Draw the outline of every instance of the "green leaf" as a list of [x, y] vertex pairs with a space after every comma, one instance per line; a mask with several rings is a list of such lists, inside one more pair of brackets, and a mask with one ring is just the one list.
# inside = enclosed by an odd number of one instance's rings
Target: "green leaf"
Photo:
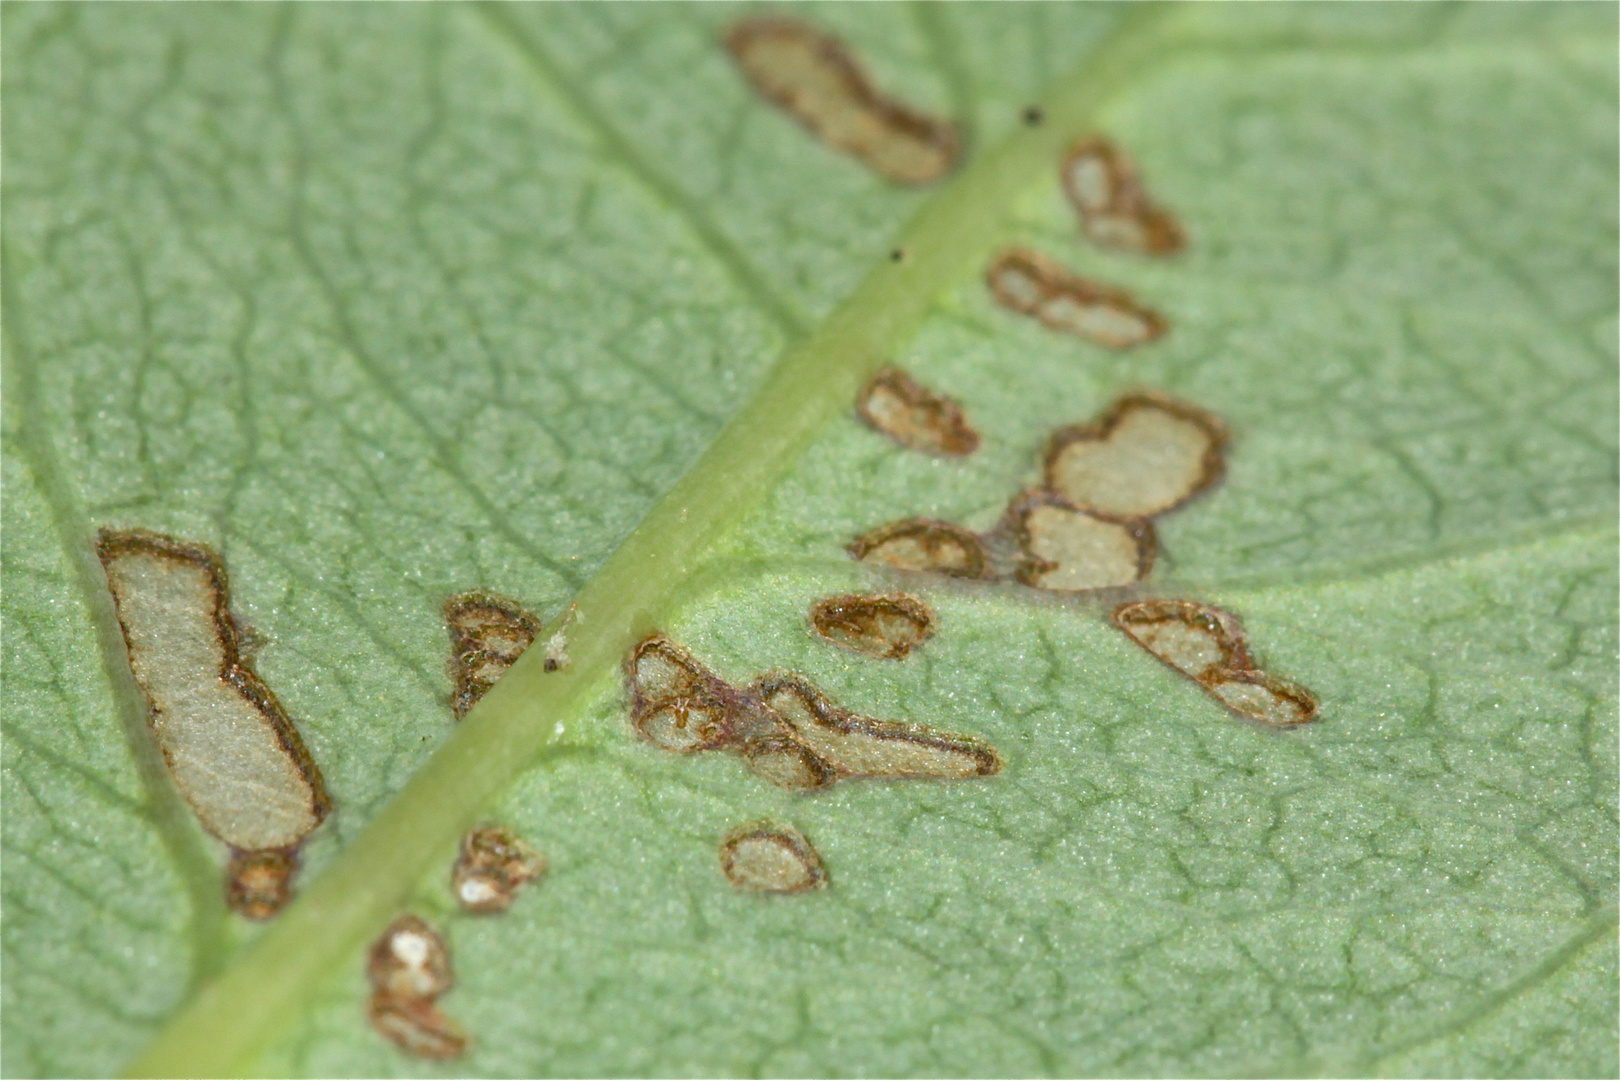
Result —
[[[1612, 5], [1486, 6], [811, 6], [802, 13], [857, 48], [881, 87], [964, 124], [969, 155], [959, 175], [929, 191], [893, 188], [756, 98], [719, 48], [730, 5], [4, 7], [4, 1073], [428, 1074], [365, 1024], [362, 950], [401, 909], [425, 914], [450, 940], [459, 985], [441, 1003], [475, 1038], [466, 1074], [1616, 1074], [1616, 598], [1616, 16]], [[1262, 662], [1320, 695], [1322, 718], [1302, 731], [1241, 723], [1109, 627], [1105, 605], [1001, 585], [905, 580], [847, 560], [848, 540], [885, 520], [925, 514], [986, 528], [1036, 472], [1047, 432], [1094, 415], [1126, 387], [1158, 388], [1218, 412], [1235, 431], [1224, 484], [1162, 521], [1154, 593], [1198, 597], [1241, 613]], [[298, 723], [337, 808], [307, 846], [299, 899], [263, 931], [224, 912], [218, 844], [201, 832], [156, 761], [90, 540], [102, 525], [154, 528], [219, 548], [262, 675]], [[628, 729], [617, 662], [634, 638], [656, 626], [737, 682], [770, 668], [802, 671], [847, 707], [985, 737], [1008, 764], [983, 782], [845, 783], [815, 796], [785, 795], [723, 755], [669, 756]], [[1122, 354], [1060, 336], [993, 305], [980, 277], [989, 256], [1018, 242], [1131, 291], [1171, 320], [1164, 341]], [[1193, 237], [1179, 259], [1137, 260], [1083, 244], [1054, 181], [1063, 148], [1098, 129], [1123, 145]], [[459, 727], [450, 721], [442, 599], [475, 586], [509, 594], [552, 619], [577, 599], [565, 672], [526, 657]], [[889, 362], [965, 402], [985, 445], [963, 462], [902, 451], [852, 418], [854, 388]], [[939, 632], [903, 664], [855, 658], [805, 633], [807, 604], [836, 591], [896, 585], [930, 602]], [[455, 838], [479, 818], [509, 823], [547, 852], [552, 869], [498, 918], [457, 914], [445, 884]], [[821, 850], [832, 885], [802, 898], [735, 894], [716, 867], [720, 836], [760, 816], [793, 821]]]

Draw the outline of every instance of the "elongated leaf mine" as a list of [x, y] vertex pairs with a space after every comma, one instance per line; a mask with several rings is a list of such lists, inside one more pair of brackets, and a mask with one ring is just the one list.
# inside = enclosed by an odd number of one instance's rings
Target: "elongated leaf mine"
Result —
[[791, 825], [762, 820], [728, 832], [720, 847], [720, 864], [723, 872], [732, 885], [746, 891], [779, 894], [800, 894], [824, 887], [828, 878], [818, 852], [806, 837]]
[[462, 719], [482, 697], [529, 647], [540, 630], [540, 620], [514, 601], [490, 592], [472, 591], [450, 597], [443, 608], [452, 644], [451, 656], [448, 669], [453, 685], [452, 707], [457, 720]]
[[459, 1027], [436, 1007], [436, 999], [454, 985], [448, 949], [439, 933], [417, 916], [402, 915], [376, 940], [367, 956], [367, 975], [373, 990], [366, 1011], [373, 1028], [406, 1051], [425, 1058], [442, 1059], [458, 1056], [466, 1050], [469, 1041]]
[[827, 144], [855, 156], [889, 179], [908, 184], [926, 183], [943, 177], [955, 165], [961, 144], [951, 124], [919, 113], [879, 93], [846, 47], [837, 39], [797, 20], [770, 16], [747, 19], [733, 26], [724, 43], [743, 72], [760, 93], [792, 115]]
[[1162, 316], [1140, 305], [1126, 292], [1076, 276], [1055, 262], [1029, 249], [1017, 248], [1005, 252], [993, 262], [986, 276], [994, 298], [1006, 308], [1035, 317], [1052, 329], [1071, 333], [1113, 348], [1126, 348], [1155, 340], [1168, 328]]
[[[228, 581], [221, 560], [209, 549], [146, 531], [101, 531], [96, 549], [105, 571], [135, 679], [147, 701], [149, 724], [172, 779], [205, 828], [236, 851], [226, 897], [239, 912], [258, 919], [272, 916], [288, 896], [295, 849], [328, 813], [330, 805], [320, 774], [280, 703], [240, 656], [238, 627], [229, 613]], [[259, 859], [241, 859], [242, 853], [262, 853]]]
[[724, 750], [741, 756], [753, 772], [784, 788], [803, 791], [827, 786], [844, 777], [867, 776], [960, 778], [989, 775], [1000, 769], [1000, 759], [990, 746], [970, 737], [938, 732], [918, 725], [876, 720], [856, 715], [834, 705], [819, 690], [794, 675], [770, 675], [741, 691], [723, 681], [662, 635], [652, 635], [633, 648], [626, 661], [633, 727], [649, 741], [673, 751]]
[[1017, 571], [1018, 579], [1027, 585], [1055, 591], [1075, 592], [1128, 585], [1144, 578], [1150, 572], [1156, 555], [1156, 540], [1151, 524], [1146, 519], [1117, 517], [1077, 507], [1059, 496], [1040, 490], [1026, 492], [1016, 498], [1008, 510], [1012, 529], [1024, 554]]
[[1046, 487], [1080, 507], [1123, 517], [1149, 517], [1174, 509], [1216, 484], [1224, 472], [1225, 425], [1215, 416], [1194, 406], [1157, 395], [1135, 394], [1122, 397], [1099, 419], [1089, 424], [1058, 429], [1051, 438], [1045, 457]]
[[928, 519], [906, 519], [882, 526], [854, 540], [848, 550], [857, 560], [913, 572], [930, 572], [965, 578], [982, 579], [992, 575], [982, 540], [976, 533], [951, 523]]
[[810, 626], [818, 636], [850, 650], [881, 659], [903, 659], [932, 633], [933, 614], [923, 602], [912, 596], [898, 593], [874, 595], [846, 595], [827, 598], [815, 603], [810, 610]]
[[1318, 710], [1318, 703], [1309, 690], [1258, 669], [1251, 658], [1240, 622], [1234, 615], [1207, 604], [1184, 600], [1150, 600], [1123, 604], [1114, 611], [1113, 620], [1126, 634], [1167, 665], [1187, 675], [1235, 713], [1276, 726], [1294, 726], [1313, 720]]
[[897, 368], [890, 368], [878, 373], [862, 390], [857, 400], [857, 412], [867, 424], [906, 447], [941, 456], [966, 456], [978, 448], [980, 439], [956, 401], [934, 393], [918, 383], [907, 373]]
[[1066, 194], [1080, 216], [1083, 234], [1101, 246], [1158, 255], [1177, 253], [1185, 246], [1185, 234], [1176, 218], [1150, 200], [1133, 163], [1108, 140], [1098, 138], [1074, 146], [1061, 166], [1061, 177]]
[[547, 866], [544, 857], [510, 829], [497, 825], [481, 825], [464, 834], [458, 858], [452, 870], [452, 890], [464, 911], [482, 914], [503, 912], [510, 906], [518, 891], [524, 884], [539, 877]]

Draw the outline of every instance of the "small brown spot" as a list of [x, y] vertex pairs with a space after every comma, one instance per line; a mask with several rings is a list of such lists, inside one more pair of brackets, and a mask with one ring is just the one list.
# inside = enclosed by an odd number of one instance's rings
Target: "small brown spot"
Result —
[[1226, 427], [1217, 417], [1197, 407], [1157, 395], [1135, 394], [1122, 397], [1099, 419], [1086, 425], [1061, 428], [1052, 435], [1045, 456], [1046, 486], [1078, 506], [1120, 516], [1149, 517], [1174, 509], [1214, 485], [1223, 476]]
[[739, 21], [728, 33], [724, 43], [746, 76], [760, 93], [792, 115], [827, 144], [856, 156], [884, 176], [901, 183], [916, 184], [938, 180], [955, 165], [961, 144], [951, 124], [918, 113], [876, 91], [843, 42], [804, 23], [784, 17], [764, 16]]
[[1185, 247], [1185, 234], [1175, 217], [1155, 204], [1148, 196], [1133, 163], [1106, 139], [1096, 138], [1073, 147], [1062, 164], [1061, 177], [1065, 191], [1080, 216], [1084, 235], [1102, 246], [1151, 254], [1172, 254]]
[[1050, 328], [1074, 334], [1113, 348], [1124, 348], [1156, 340], [1168, 328], [1162, 316], [1142, 306], [1124, 291], [1078, 277], [1045, 256], [1024, 248], [1013, 248], [997, 258], [986, 275], [995, 300], [1012, 310], [1035, 317]]
[[723, 873], [735, 887], [748, 891], [781, 894], [803, 893], [824, 887], [827, 883], [827, 875], [818, 853], [808, 839], [793, 826], [769, 821], [762, 821], [731, 830], [720, 845], [720, 861]]
[[452, 707], [457, 720], [461, 720], [532, 643], [540, 628], [539, 620], [515, 602], [499, 595], [483, 591], [472, 591], [448, 598], [443, 608], [452, 643], [449, 672], [453, 685]]
[[938, 732], [917, 725], [869, 719], [839, 708], [806, 681], [787, 675], [769, 675], [741, 691], [715, 676], [667, 638], [655, 634], [634, 646], [626, 661], [633, 727], [648, 740], [675, 752], [722, 750], [740, 755], [755, 773], [793, 791], [816, 789], [850, 776], [924, 776], [957, 778], [992, 774], [1001, 767], [994, 749], [970, 737]]
[[544, 857], [509, 829], [496, 825], [481, 825], [464, 834], [459, 855], [452, 872], [452, 889], [463, 909], [475, 913], [496, 913], [507, 910], [521, 885], [542, 875], [547, 865]]
[[875, 375], [862, 390], [857, 400], [857, 412], [866, 423], [906, 447], [944, 456], [965, 456], [978, 449], [980, 438], [954, 399], [929, 391], [900, 369], [888, 368]]
[[226, 898], [228, 906], [237, 913], [254, 920], [266, 920], [276, 915], [291, 897], [290, 883], [298, 864], [295, 850], [261, 850], [234, 854], [227, 868]]
[[101, 530], [96, 547], [113, 598], [133, 677], [147, 700], [149, 725], [172, 779], [205, 828], [235, 851], [225, 888], [232, 907], [254, 918], [268, 918], [286, 901], [297, 847], [331, 810], [320, 773], [280, 703], [241, 654], [239, 625], [230, 613], [228, 580], [220, 557], [207, 548], [150, 532]]
[[438, 1059], [457, 1056], [466, 1050], [468, 1039], [458, 1026], [436, 1009], [435, 1000], [454, 985], [448, 949], [439, 934], [423, 920], [410, 914], [398, 917], [371, 947], [367, 960], [367, 975], [373, 990], [368, 1006], [368, 1017], [374, 1028], [401, 1048], [419, 1056]]
[[983, 543], [977, 534], [951, 523], [928, 519], [905, 519], [878, 528], [856, 539], [848, 549], [853, 557], [860, 561], [890, 566], [904, 571], [941, 573], [957, 577], [981, 579], [991, 576]]
[[810, 622], [815, 633], [825, 639], [853, 651], [882, 659], [903, 659], [932, 633], [933, 617], [929, 608], [917, 598], [904, 594], [842, 595], [817, 601], [810, 609]]
[[1130, 637], [1163, 662], [1193, 679], [1235, 713], [1276, 726], [1294, 726], [1314, 719], [1319, 705], [1309, 690], [1259, 670], [1251, 659], [1242, 627], [1236, 616], [1207, 604], [1184, 600], [1149, 600], [1123, 604], [1113, 612], [1114, 622]]
[[1016, 574], [1023, 583], [1048, 590], [1074, 592], [1127, 585], [1147, 577], [1156, 556], [1156, 539], [1151, 523], [1144, 519], [1119, 517], [1079, 508], [1061, 497], [1045, 491], [1028, 491], [1015, 498], [1009, 509], [1010, 524], [1024, 556]]

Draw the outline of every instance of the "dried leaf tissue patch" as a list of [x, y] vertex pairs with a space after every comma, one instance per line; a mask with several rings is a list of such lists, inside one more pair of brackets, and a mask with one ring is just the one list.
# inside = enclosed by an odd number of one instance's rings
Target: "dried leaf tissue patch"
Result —
[[791, 894], [805, 893], [826, 886], [828, 878], [819, 854], [809, 840], [793, 825], [761, 820], [735, 829], [723, 838], [719, 851], [722, 871], [731, 884], [741, 890], [764, 893]]
[[1144, 519], [1122, 517], [1082, 508], [1049, 491], [1035, 490], [1023, 493], [1014, 500], [1008, 512], [1011, 529], [1023, 554], [1016, 576], [1025, 584], [1052, 591], [1075, 592], [1129, 585], [1148, 576], [1156, 555], [1156, 539], [1151, 523]]
[[1083, 234], [1101, 246], [1156, 255], [1174, 254], [1185, 246], [1185, 233], [1175, 217], [1152, 201], [1145, 190], [1134, 163], [1106, 139], [1094, 138], [1074, 146], [1061, 164], [1061, 180], [1066, 194], [1080, 217]]
[[848, 549], [854, 559], [906, 571], [939, 573], [955, 577], [982, 579], [992, 576], [983, 541], [977, 534], [960, 526], [937, 520], [914, 518], [890, 523], [865, 534], [851, 543]]
[[918, 598], [902, 593], [888, 594], [855, 594], [830, 597], [816, 602], [810, 609], [810, 625], [815, 635], [850, 650], [881, 659], [903, 659], [932, 634], [934, 618], [931, 610]]
[[829, 145], [856, 156], [884, 176], [901, 183], [918, 184], [937, 180], [950, 171], [959, 156], [960, 143], [953, 125], [913, 110], [877, 91], [847, 47], [838, 39], [795, 19], [764, 15], [739, 22], [728, 33], [724, 43], [742, 71], [762, 95], [784, 109]]
[[1043, 467], [1047, 488], [1079, 507], [1123, 517], [1151, 517], [1176, 508], [1216, 484], [1224, 473], [1225, 425], [1214, 415], [1194, 406], [1155, 394], [1131, 394], [1118, 399], [1103, 416], [1088, 424], [1058, 429], [1050, 438]]
[[1071, 333], [1113, 348], [1126, 348], [1155, 340], [1168, 329], [1163, 317], [1138, 303], [1126, 292], [1079, 277], [1045, 256], [1025, 248], [1013, 248], [997, 257], [986, 274], [994, 299], [1011, 310], [1034, 317], [1052, 329]]
[[905, 447], [943, 456], [963, 456], [974, 453], [981, 440], [956, 401], [948, 397], [934, 393], [915, 381], [908, 373], [897, 368], [888, 368], [875, 375], [862, 390], [857, 400], [857, 412], [866, 423]]
[[417, 916], [404, 915], [395, 920], [374, 943], [368, 955], [366, 971], [372, 990], [367, 1010], [373, 1028], [400, 1047], [418, 1056], [434, 1059], [454, 1058], [464, 1052], [469, 1041], [460, 1028], [437, 1008], [436, 999], [455, 985], [448, 949], [438, 932]]
[[648, 741], [679, 754], [719, 749], [740, 755], [753, 771], [780, 786], [796, 790], [822, 788], [848, 777], [913, 777], [966, 778], [998, 772], [1002, 763], [993, 748], [972, 737], [939, 732], [919, 725], [865, 718], [836, 706], [808, 682], [794, 675], [768, 674], [741, 691], [721, 679], [667, 637], [655, 634], [638, 643], [625, 658], [633, 727]]
[[234, 849], [225, 892], [234, 909], [253, 918], [269, 918], [285, 903], [299, 845], [331, 808], [321, 775], [277, 699], [241, 656], [239, 628], [229, 612], [228, 582], [222, 561], [209, 549], [150, 532], [102, 530], [96, 546], [114, 602], [134, 678], [146, 699], [150, 726], [170, 776], [207, 831]]
[[463, 837], [458, 857], [452, 869], [452, 890], [463, 909], [473, 913], [485, 914], [506, 911], [523, 885], [544, 873], [546, 866], [544, 857], [514, 832], [504, 826], [485, 824], [469, 830]]
[[1148, 600], [1123, 604], [1114, 611], [1113, 620], [1126, 634], [1167, 665], [1187, 675], [1234, 712], [1275, 726], [1295, 726], [1315, 719], [1319, 704], [1309, 690], [1258, 669], [1252, 660], [1241, 624], [1234, 615], [1210, 605], [1188, 600]]
[[483, 696], [532, 644], [541, 627], [538, 619], [514, 601], [490, 592], [472, 591], [448, 598], [443, 607], [452, 645], [448, 669], [453, 685], [452, 707], [457, 720], [462, 719]]

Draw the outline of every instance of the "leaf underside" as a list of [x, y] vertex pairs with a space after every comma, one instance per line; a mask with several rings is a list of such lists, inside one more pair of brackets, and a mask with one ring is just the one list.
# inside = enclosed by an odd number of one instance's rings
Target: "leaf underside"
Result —
[[[1151, 12], [1097, 5], [812, 5], [801, 14], [843, 36], [886, 90], [964, 126], [963, 175], [929, 191], [890, 186], [752, 95], [717, 44], [736, 7], [595, 4], [498, 7], [11, 5], [4, 7], [4, 1071], [18, 1076], [177, 1068], [325, 1075], [431, 1075], [366, 1026], [362, 962], [371, 903], [423, 913], [448, 936], [458, 983], [441, 1004], [475, 1039], [453, 1071], [475, 1075], [1219, 1074], [1616, 1075], [1616, 1025], [1616, 9], [1607, 5], [1200, 6]], [[1240, 613], [1264, 666], [1313, 689], [1323, 712], [1307, 729], [1275, 732], [1241, 722], [1108, 626], [1105, 605], [1003, 585], [909, 580], [849, 561], [847, 541], [886, 520], [926, 515], [986, 529], [1037, 472], [1047, 432], [1094, 416], [1126, 388], [1159, 389], [1218, 413], [1234, 431], [1223, 485], [1163, 520], [1152, 594], [1197, 597]], [[337, 809], [304, 850], [306, 897], [267, 934], [224, 913], [218, 844], [201, 833], [153, 760], [90, 543], [98, 526], [153, 528], [219, 549], [262, 676], [298, 723]], [[776, 790], [725, 755], [672, 756], [633, 738], [614, 662], [649, 619], [735, 683], [772, 669], [800, 671], [848, 708], [985, 738], [1007, 766], [983, 782], [848, 782], [809, 797]], [[582, 596], [575, 665], [531, 697], [504, 685], [454, 730], [440, 603], [472, 587], [496, 590], [551, 618]], [[994, 305], [980, 276], [988, 250], [1026, 243], [1163, 311], [1170, 334], [1126, 353], [1063, 337]], [[1067, 124], [1116, 139], [1192, 237], [1175, 260], [1111, 255], [1081, 241], [1054, 175]], [[497, 918], [456, 912], [437, 842], [366, 826], [436, 820], [453, 834], [473, 809], [543, 848], [551, 869]], [[964, 403], [984, 445], [963, 461], [906, 452], [854, 420], [845, 383], [890, 362]], [[836, 650], [806, 632], [815, 599], [872, 588], [911, 590], [935, 610], [936, 634], [901, 664]], [[831, 884], [804, 897], [747, 896], [725, 884], [716, 847], [728, 829], [760, 817], [792, 822], [818, 847]], [[214, 987], [288, 1003], [228, 1031], [198, 992]], [[326, 911], [367, 929], [309, 962], [294, 931]], [[738, 432], [804, 431], [748, 459]], [[1020, 114], [1039, 100], [1053, 127], [1029, 131]]]

